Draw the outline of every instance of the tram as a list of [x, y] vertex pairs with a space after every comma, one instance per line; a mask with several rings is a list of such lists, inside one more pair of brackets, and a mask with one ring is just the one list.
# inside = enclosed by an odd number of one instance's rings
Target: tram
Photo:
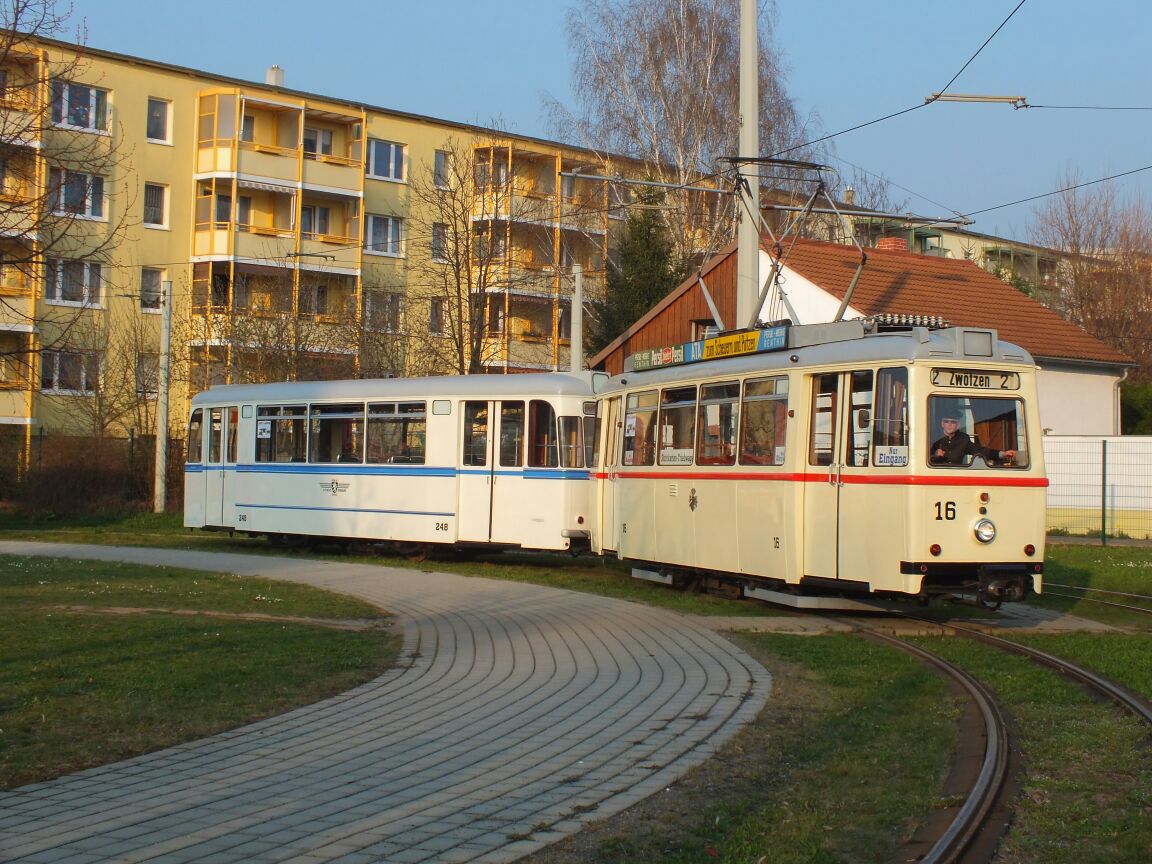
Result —
[[592, 533], [593, 550], [633, 562], [634, 574], [670, 583], [692, 578], [741, 584], [744, 595], [778, 599], [782, 592], [889, 595], [928, 599], [934, 594], [967, 593], [989, 604], [1020, 600], [1041, 589], [1045, 536], [1045, 479], [1036, 399], [1035, 362], [1022, 348], [999, 341], [995, 331], [884, 319], [756, 330], [644, 353], [629, 358], [631, 368], [605, 383], [599, 395], [604, 434], [602, 466], [595, 474], [598, 521]]
[[446, 546], [591, 551], [631, 563], [634, 575], [673, 584], [693, 582], [779, 602], [784, 596], [883, 595], [926, 601], [939, 594], [968, 594], [987, 604], [1021, 600], [1042, 589], [1046, 488], [1036, 398], [1036, 364], [1022, 348], [999, 341], [994, 330], [946, 326], [938, 321], [870, 319], [815, 325], [765, 327], [633, 355], [624, 374], [554, 373], [218, 386], [192, 399], [185, 470], [185, 525], [268, 535], [274, 541], [326, 537], [391, 542], [407, 549]]
[[185, 526], [266, 534], [274, 543], [319, 537], [392, 541], [406, 548], [427, 544], [473, 545], [561, 550], [588, 543], [593, 512], [589, 466], [584, 441], [592, 442], [596, 410], [591, 373], [543, 373], [519, 376], [471, 376], [216, 386], [193, 397], [187, 436], [184, 504]]

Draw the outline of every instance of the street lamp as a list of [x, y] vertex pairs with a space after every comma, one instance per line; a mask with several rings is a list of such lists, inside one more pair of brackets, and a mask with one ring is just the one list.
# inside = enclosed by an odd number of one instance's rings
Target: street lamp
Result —
[[153, 509], [155, 513], [164, 513], [166, 508], [167, 490], [168, 423], [172, 300], [172, 281], [166, 280], [161, 282], [161, 329], [157, 397], [154, 493]]

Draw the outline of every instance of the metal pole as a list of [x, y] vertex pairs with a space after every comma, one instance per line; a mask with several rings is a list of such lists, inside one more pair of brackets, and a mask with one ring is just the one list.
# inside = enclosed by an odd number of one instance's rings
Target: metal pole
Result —
[[582, 340], [583, 296], [583, 280], [582, 265], [573, 263], [574, 289], [570, 312], [571, 318], [570, 351], [570, 370], [577, 373], [583, 369], [584, 364]]
[[167, 494], [168, 418], [169, 404], [170, 352], [172, 303], [172, 281], [164, 280], [161, 286], [161, 339], [159, 361], [157, 397], [154, 493], [153, 508], [156, 513], [165, 513]]
[[[738, 236], [736, 302], [736, 326], [754, 326], [760, 310], [752, 308], [759, 293], [759, 171], [759, 165], [742, 160], [739, 165], [740, 185], [736, 198], [737, 216], [739, 221]], [[739, 148], [738, 156], [745, 160], [759, 158], [758, 20], [756, 0], [741, 0], [740, 16], [739, 109], [740, 113]]]
[[1107, 539], [1107, 439], [1102, 439], [1101, 474], [1101, 541], [1102, 545], [1106, 545]]

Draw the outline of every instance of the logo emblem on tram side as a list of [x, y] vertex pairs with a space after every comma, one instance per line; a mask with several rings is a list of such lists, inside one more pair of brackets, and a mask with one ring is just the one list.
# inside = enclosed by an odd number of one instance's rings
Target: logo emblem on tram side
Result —
[[343, 483], [334, 479], [330, 481], [323, 481], [319, 483], [320, 488], [331, 493], [334, 496], [346, 491], [349, 487], [349, 483]]

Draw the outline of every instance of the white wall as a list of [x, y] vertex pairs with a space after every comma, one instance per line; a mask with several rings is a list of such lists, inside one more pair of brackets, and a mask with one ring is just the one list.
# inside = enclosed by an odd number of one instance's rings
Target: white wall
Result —
[[1121, 376], [1104, 371], [1084, 370], [1042, 363], [1037, 379], [1041, 426], [1056, 435], [1085, 435], [1104, 436], [1120, 434], [1116, 387]]
[[[840, 300], [785, 265], [782, 269], [782, 289], [796, 314], [793, 320], [795, 324], [810, 324], [831, 322], [840, 306]], [[777, 317], [778, 308], [775, 302], [776, 299], [773, 292], [767, 296], [761, 316], [761, 320], [769, 320]], [[760, 256], [760, 280], [761, 286], [771, 272], [772, 262], [770, 256], [761, 249]], [[861, 317], [860, 312], [849, 305], [843, 316], [844, 320]]]

